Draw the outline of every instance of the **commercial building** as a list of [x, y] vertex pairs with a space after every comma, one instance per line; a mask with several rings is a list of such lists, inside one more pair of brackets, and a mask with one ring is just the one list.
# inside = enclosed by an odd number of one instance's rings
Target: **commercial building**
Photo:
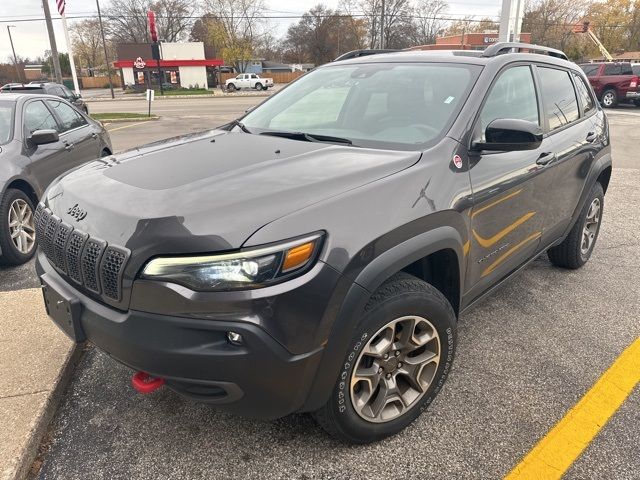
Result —
[[122, 87], [145, 88], [152, 85], [159, 85], [159, 66], [162, 73], [162, 82], [168, 86], [187, 88], [206, 88], [215, 86], [216, 68], [223, 65], [223, 60], [214, 58], [205, 58], [203, 42], [181, 42], [179, 43], [162, 43], [160, 47], [160, 65], [152, 58], [151, 44], [141, 43], [130, 43], [117, 45], [117, 59], [114, 63], [115, 67], [121, 70]]
[[[410, 50], [483, 50], [492, 44], [498, 41], [498, 32], [487, 32], [485, 33], [469, 33], [440, 37], [436, 38], [435, 44], [415, 46]], [[531, 39], [531, 33], [520, 33], [520, 41], [524, 43], [530, 43]]]

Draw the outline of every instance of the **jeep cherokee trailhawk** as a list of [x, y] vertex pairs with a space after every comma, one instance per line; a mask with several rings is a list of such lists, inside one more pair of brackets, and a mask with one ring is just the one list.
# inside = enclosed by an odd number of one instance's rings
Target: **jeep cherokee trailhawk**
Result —
[[36, 225], [41, 241], [37, 264], [49, 316], [78, 343], [87, 340], [136, 371], [134, 386], [145, 393], [164, 384], [180, 393], [237, 414], [272, 419], [296, 412], [311, 412], [326, 430], [347, 442], [375, 442], [404, 428], [423, 412], [442, 387], [454, 357], [457, 318], [463, 310], [545, 251], [556, 266], [578, 268], [591, 257], [598, 233], [611, 169], [608, 123], [582, 71], [561, 52], [532, 45], [498, 43], [483, 51], [436, 52], [410, 51], [356, 57], [316, 68], [239, 119], [218, 129], [159, 142], [90, 163], [54, 182], [37, 208]]

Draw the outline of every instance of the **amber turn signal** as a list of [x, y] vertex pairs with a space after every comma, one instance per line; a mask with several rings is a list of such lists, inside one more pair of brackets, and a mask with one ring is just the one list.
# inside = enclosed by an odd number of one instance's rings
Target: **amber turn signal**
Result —
[[315, 245], [315, 240], [292, 248], [286, 251], [281, 271], [284, 273], [298, 268], [306, 264], [310, 259], [314, 251]]

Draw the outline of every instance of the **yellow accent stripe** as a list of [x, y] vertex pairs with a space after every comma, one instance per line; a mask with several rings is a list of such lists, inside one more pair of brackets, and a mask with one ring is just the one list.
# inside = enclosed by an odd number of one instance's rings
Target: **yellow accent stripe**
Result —
[[517, 244], [512, 247], [504, 253], [499, 257], [483, 271], [481, 277], [484, 277], [492, 272], [498, 266], [512, 254], [524, 245], [529, 242], [540, 237], [542, 232], [534, 232], [534, 233]]
[[506, 480], [551, 479], [560, 479], [572, 464], [576, 460], [618, 409], [640, 381], [640, 337], [638, 337], [616, 360], [574, 407], [547, 433], [512, 471], [506, 476]]
[[499, 232], [495, 235], [487, 239], [481, 237], [474, 229], [472, 232], [479, 245], [483, 247], [483, 248], [487, 248], [493, 245], [500, 240], [505, 236], [527, 221], [529, 219], [537, 213], [535, 212], [529, 212], [504, 229]]
[[470, 246], [471, 244], [470, 240], [466, 240], [468, 241], [463, 245], [463, 252], [464, 256], [468, 255], [468, 254], [470, 250]]
[[505, 196], [479, 209], [472, 212], [471, 217], [472, 218], [500, 203], [521, 193], [523, 189], [520, 189]]

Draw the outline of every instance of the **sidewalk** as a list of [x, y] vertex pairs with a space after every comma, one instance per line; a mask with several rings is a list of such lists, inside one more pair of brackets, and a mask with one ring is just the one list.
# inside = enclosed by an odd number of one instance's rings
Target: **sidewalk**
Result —
[[0, 369], [0, 455], [0, 480], [22, 479], [28, 473], [42, 438], [54, 413], [62, 393], [81, 351], [47, 318], [39, 288], [0, 292]]

